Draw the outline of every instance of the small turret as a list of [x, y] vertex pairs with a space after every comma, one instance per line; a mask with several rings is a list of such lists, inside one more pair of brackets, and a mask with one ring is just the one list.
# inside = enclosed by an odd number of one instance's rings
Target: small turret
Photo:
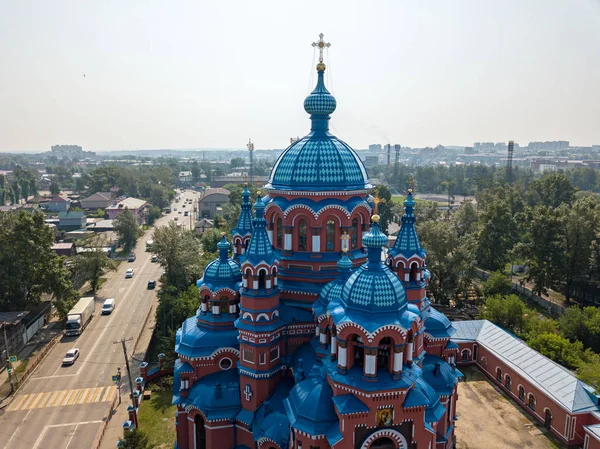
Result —
[[250, 197], [250, 191], [247, 182], [242, 193], [242, 201], [240, 214], [236, 228], [232, 230], [232, 235], [235, 249], [234, 252], [234, 259], [238, 259], [246, 252], [253, 230], [252, 217]]

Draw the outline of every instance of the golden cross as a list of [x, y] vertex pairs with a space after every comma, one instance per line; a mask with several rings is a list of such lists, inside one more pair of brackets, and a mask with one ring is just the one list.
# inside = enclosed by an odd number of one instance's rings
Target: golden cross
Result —
[[323, 63], [323, 49], [328, 48], [332, 45], [329, 43], [325, 43], [323, 39], [324, 36], [322, 32], [319, 36], [319, 41], [317, 42], [313, 42], [312, 45], [314, 47], [318, 47], [320, 52], [319, 61], [321, 63]]
[[413, 190], [414, 181], [412, 176], [410, 176], [408, 182], [408, 186], [411, 191]]
[[385, 198], [381, 198], [379, 195], [379, 194], [378, 190], [375, 194], [374, 198], [374, 202], [373, 215], [378, 215], [379, 204], [381, 203], [385, 203], [386, 202]]

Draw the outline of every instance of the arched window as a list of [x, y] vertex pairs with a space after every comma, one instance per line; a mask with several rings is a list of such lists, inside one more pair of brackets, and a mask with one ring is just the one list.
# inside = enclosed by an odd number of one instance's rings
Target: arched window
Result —
[[349, 369], [355, 366], [359, 367], [361, 370], [364, 365], [364, 347], [361, 339], [355, 334], [353, 334], [348, 337], [347, 341], [348, 361], [348, 367]]
[[545, 417], [544, 426], [549, 430], [550, 430], [552, 422], [552, 414], [550, 410], [549, 409], [545, 409]]
[[250, 243], [250, 239], [246, 239], [245, 244], [245, 250], [247, 251], [248, 248]]
[[351, 249], [356, 249], [358, 246], [358, 219], [354, 218], [352, 221], [350, 241], [351, 243]]
[[462, 358], [462, 362], [468, 362], [470, 359], [470, 355], [469, 351], [465, 349], [461, 353]]
[[282, 248], [283, 246], [283, 233], [282, 218], [278, 217], [276, 221], [276, 247], [278, 248]]
[[389, 369], [390, 363], [390, 357], [392, 346], [392, 341], [389, 337], [385, 337], [380, 340], [378, 347], [377, 360], [377, 369]]
[[266, 272], [264, 269], [260, 269], [258, 275], [258, 288], [260, 289], [264, 289], [266, 285]]
[[301, 251], [306, 251], [307, 249], [307, 223], [305, 219], [301, 219], [298, 223], [298, 250]]
[[502, 382], [502, 370], [499, 366], [496, 370], [496, 379], [498, 382]]
[[195, 449], [206, 449], [206, 433], [204, 420], [202, 416], [198, 413], [194, 418], [195, 436], [195, 443], [196, 441]]
[[333, 220], [329, 220], [326, 224], [326, 251], [334, 251], [335, 249], [335, 224]]
[[411, 268], [410, 275], [410, 281], [415, 282], [417, 281], [417, 278], [418, 266], [416, 262], [413, 262], [411, 265], [410, 270]]
[[531, 410], [535, 411], [536, 402], [535, 397], [534, 395], [530, 393], [528, 399], [528, 405]]
[[220, 300], [220, 313], [223, 314], [228, 314], [229, 312], [229, 301], [227, 297], [221, 297]]
[[505, 386], [507, 390], [511, 390], [512, 381], [510, 375], [507, 374], [505, 378]]
[[519, 386], [518, 392], [518, 396], [521, 401], [524, 402], [525, 398], [525, 391], [523, 386]]

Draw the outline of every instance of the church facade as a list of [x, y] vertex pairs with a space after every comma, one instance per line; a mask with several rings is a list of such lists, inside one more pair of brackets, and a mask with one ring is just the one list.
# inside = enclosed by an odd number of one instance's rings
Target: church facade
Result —
[[[447, 318], [432, 308], [425, 293], [429, 276], [425, 263], [426, 254], [415, 230], [414, 202], [411, 191], [407, 196], [401, 230], [394, 247], [384, 254], [388, 239], [381, 231], [366, 169], [354, 150], [329, 132], [329, 121], [337, 102], [324, 85], [325, 68], [321, 58], [317, 67], [318, 85], [303, 103], [312, 123], [310, 133], [287, 148], [276, 163], [263, 193], [252, 203], [248, 189], [244, 189], [241, 215], [229, 242], [224, 235], [218, 246], [220, 258], [208, 264], [198, 284], [200, 306], [196, 315], [186, 320], [177, 332], [173, 403], [177, 405], [177, 449], [225, 449], [229, 448], [290, 449], [446, 449], [454, 447], [458, 372], [456, 365], [458, 346], [450, 340], [455, 330]], [[321, 51], [326, 45], [321, 38], [317, 45]]]

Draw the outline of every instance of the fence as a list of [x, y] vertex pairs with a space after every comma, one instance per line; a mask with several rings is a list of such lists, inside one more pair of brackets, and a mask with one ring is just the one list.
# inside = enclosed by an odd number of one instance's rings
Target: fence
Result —
[[[516, 283], [511, 283], [511, 290], [521, 296], [534, 302], [546, 310], [552, 315], [559, 316], [565, 314], [565, 307], [559, 304], [554, 303], [547, 299], [534, 294], [531, 290], [524, 287]], [[475, 274], [482, 279], [485, 280], [489, 277], [489, 273], [483, 270], [476, 268], [475, 270]]]
[[33, 320], [29, 321], [26, 328], [22, 330], [23, 345], [26, 345], [32, 338], [45, 324], [49, 313], [51, 309], [51, 305], [49, 303]]

